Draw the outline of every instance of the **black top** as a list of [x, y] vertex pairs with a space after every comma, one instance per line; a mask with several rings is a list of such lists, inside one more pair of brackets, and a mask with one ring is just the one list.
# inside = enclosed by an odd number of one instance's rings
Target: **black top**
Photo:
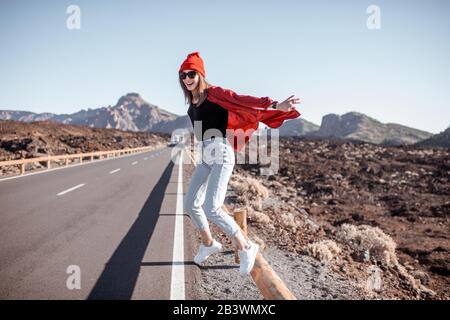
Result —
[[[195, 132], [194, 133], [198, 141], [202, 141], [216, 136], [212, 131], [209, 136], [204, 136], [205, 132], [209, 129], [214, 129], [218, 130], [222, 133], [221, 137], [226, 137], [226, 130], [228, 123], [228, 110], [215, 103], [212, 102], [207, 99], [205, 99], [203, 103], [198, 106], [191, 104], [187, 112], [191, 120], [191, 122]], [[199, 127], [195, 128], [194, 125], [194, 121], [201, 121], [202, 132], [196, 132], [200, 129]]]

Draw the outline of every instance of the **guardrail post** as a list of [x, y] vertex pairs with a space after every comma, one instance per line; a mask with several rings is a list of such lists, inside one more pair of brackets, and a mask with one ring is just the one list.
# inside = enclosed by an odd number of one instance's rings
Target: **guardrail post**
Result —
[[[245, 209], [238, 209], [234, 210], [234, 215], [233, 215], [235, 220], [242, 230], [245, 236], [247, 236], [247, 210]], [[236, 263], [240, 263], [240, 261], [238, 253], [238, 249], [236, 247], [235, 252], [235, 261]]]
[[[256, 257], [254, 266], [250, 273], [256, 285], [265, 299], [270, 300], [296, 300], [296, 297], [292, 293], [287, 287], [281, 279], [270, 266], [266, 260], [262, 255], [259, 250]], [[229, 214], [228, 208], [224, 205], [221, 207]], [[241, 230], [245, 238], [249, 241], [248, 235]]]
[[25, 172], [25, 165], [23, 162], [21, 165], [20, 172], [21, 170], [21, 174], [22, 176]]
[[51, 165], [50, 163], [50, 159], [48, 160], [47, 161], [47, 169], [50, 169]]

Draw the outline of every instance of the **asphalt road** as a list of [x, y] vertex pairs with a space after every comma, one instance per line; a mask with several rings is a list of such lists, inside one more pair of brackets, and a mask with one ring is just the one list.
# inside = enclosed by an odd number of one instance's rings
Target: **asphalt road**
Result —
[[[187, 215], [178, 207], [178, 212], [184, 232], [180, 243], [184, 247], [174, 249], [174, 233], [177, 208], [180, 204], [178, 193], [185, 193], [188, 178], [184, 177], [179, 188], [179, 165], [171, 160], [171, 147], [159, 150], [132, 155], [0, 181], [0, 299], [170, 299], [179, 286], [173, 286], [174, 272], [178, 272], [176, 279], [184, 280], [185, 292], [176, 292], [175, 297], [195, 298], [192, 289], [195, 285], [197, 268], [192, 261], [193, 251], [197, 245], [192, 242], [192, 226]], [[173, 261], [175, 250], [185, 256], [183, 261]]]

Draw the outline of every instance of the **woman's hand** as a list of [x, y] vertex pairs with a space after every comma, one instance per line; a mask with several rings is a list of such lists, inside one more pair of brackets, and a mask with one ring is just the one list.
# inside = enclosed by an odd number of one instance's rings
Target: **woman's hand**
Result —
[[300, 99], [299, 98], [295, 98], [294, 95], [292, 95], [280, 103], [277, 104], [276, 107], [277, 110], [286, 111], [290, 111], [295, 105], [300, 103]]

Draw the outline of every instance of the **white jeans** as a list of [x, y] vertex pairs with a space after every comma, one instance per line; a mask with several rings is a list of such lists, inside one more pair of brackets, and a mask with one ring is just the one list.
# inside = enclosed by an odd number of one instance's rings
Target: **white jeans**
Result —
[[218, 226], [230, 237], [234, 236], [240, 229], [234, 219], [226, 212], [221, 207], [225, 198], [228, 183], [235, 165], [234, 150], [226, 138], [212, 138], [198, 143], [198, 148], [201, 158], [194, 171], [185, 197], [184, 206], [195, 226], [200, 230], [209, 229], [208, 219]]

